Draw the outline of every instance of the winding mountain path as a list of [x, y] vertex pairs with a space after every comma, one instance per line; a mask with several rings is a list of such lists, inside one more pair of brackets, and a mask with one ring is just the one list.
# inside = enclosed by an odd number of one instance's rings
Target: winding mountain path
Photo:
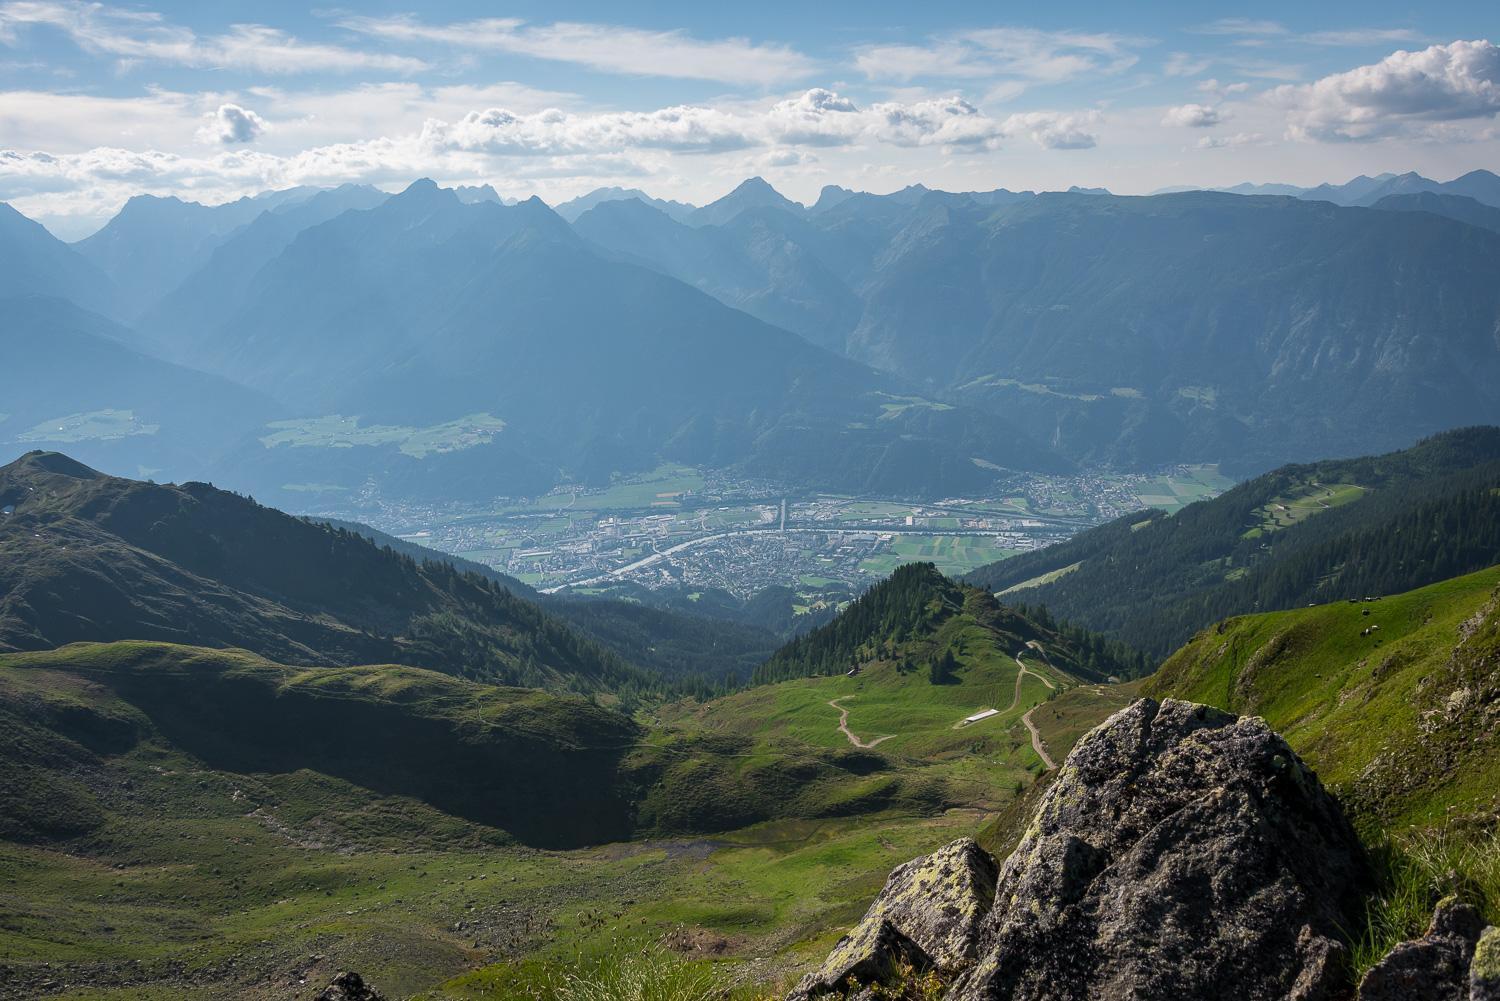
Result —
[[838, 728], [856, 748], [869, 749], [898, 735], [887, 735], [874, 738], [868, 741], [861, 740], [847, 727], [848, 711], [838, 703], [854, 696], [844, 696], [837, 699], [831, 700], [826, 704], [840, 712], [840, 718]]
[[1046, 770], [1051, 771], [1057, 768], [1055, 761], [1051, 758], [1037, 728], [1031, 719], [1032, 715], [1039, 706], [1033, 706], [1022, 718], [1023, 723], [1029, 731], [1033, 748], [1042, 761]]
[[[1039, 732], [1032, 720], [1032, 715], [1041, 704], [1037, 705], [1027, 711], [1021, 719], [1029, 732], [1033, 748], [1042, 761], [1047, 771], [1054, 770], [1058, 767], [1051, 757]], [[1056, 691], [1056, 686], [1044, 676], [1027, 668], [1018, 652], [1013, 656], [1019, 668], [1016, 680], [1015, 693], [1010, 709], [1015, 708], [1019, 701], [1024, 677], [1029, 674], [1039, 680], [1050, 689]]]

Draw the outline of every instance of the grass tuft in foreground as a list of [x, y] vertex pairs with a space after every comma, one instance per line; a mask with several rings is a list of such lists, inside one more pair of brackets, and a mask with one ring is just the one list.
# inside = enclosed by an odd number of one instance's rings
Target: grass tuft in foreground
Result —
[[1378, 887], [1367, 903], [1364, 932], [1353, 942], [1351, 964], [1356, 977], [1360, 977], [1399, 943], [1423, 935], [1439, 900], [1452, 895], [1477, 907], [1488, 924], [1500, 923], [1500, 830], [1477, 833], [1471, 830], [1442, 828], [1416, 831], [1384, 840], [1371, 851]]
[[535, 961], [500, 965], [460, 978], [465, 997], [489, 997], [536, 1001], [767, 1001], [772, 996], [736, 984], [725, 967], [708, 961], [682, 959], [660, 945], [634, 947], [618, 943], [614, 947], [591, 959], [578, 958], [573, 964]]

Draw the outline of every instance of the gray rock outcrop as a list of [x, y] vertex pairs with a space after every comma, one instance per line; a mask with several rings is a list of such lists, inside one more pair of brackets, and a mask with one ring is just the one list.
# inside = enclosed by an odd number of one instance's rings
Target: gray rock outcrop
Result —
[[360, 974], [350, 971], [337, 974], [326, 989], [317, 995], [315, 1001], [384, 1001], [384, 997], [364, 982]]
[[896, 962], [905, 962], [916, 968], [953, 972], [973, 963], [981, 924], [991, 907], [997, 873], [995, 861], [970, 838], [962, 838], [929, 855], [898, 866], [860, 923], [839, 941], [818, 971], [805, 976], [788, 998], [797, 1001], [843, 991], [854, 982], [870, 984]]
[[[1082, 739], [1068, 757], [1014, 853], [1000, 869], [990, 911], [977, 923], [968, 917], [984, 897], [967, 892], [965, 918], [951, 929], [982, 926], [973, 944], [944, 937], [946, 968], [963, 970], [946, 996], [951, 1001], [1223, 1001], [1331, 1001], [1349, 993], [1340, 930], [1356, 926], [1369, 873], [1363, 850], [1337, 804], [1281, 738], [1257, 718], [1240, 718], [1192, 703], [1143, 699], [1119, 712]], [[909, 943], [936, 966], [938, 959], [904, 929], [923, 926], [921, 907], [943, 909], [943, 898], [914, 899], [915, 884], [893, 877], [882, 898], [818, 973], [803, 980], [794, 999], [841, 992], [850, 975], [877, 968], [870, 957], [910, 954]], [[904, 925], [887, 919], [887, 897], [901, 900]]]
[[1142, 699], [1113, 716], [1078, 743], [1040, 805], [1031, 828], [1000, 872], [995, 908], [985, 922], [978, 965], [949, 995], [957, 1001], [1104, 1001], [1155, 998], [1258, 1001], [1316, 1001], [1343, 989], [1341, 929], [1354, 926], [1367, 870], [1362, 848], [1337, 804], [1281, 738], [1259, 718], [1241, 718], [1191, 703]]
[[1426, 933], [1420, 939], [1399, 943], [1361, 979], [1357, 1001], [1469, 1001], [1471, 990], [1471, 966], [1484, 924], [1474, 907], [1447, 898], [1438, 904]]

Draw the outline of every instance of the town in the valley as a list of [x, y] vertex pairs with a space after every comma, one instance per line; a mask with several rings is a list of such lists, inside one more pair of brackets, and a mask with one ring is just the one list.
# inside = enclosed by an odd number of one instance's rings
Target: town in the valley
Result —
[[735, 478], [720, 472], [669, 466], [644, 475], [621, 478], [607, 487], [564, 486], [535, 498], [500, 498], [485, 504], [432, 506], [392, 503], [375, 496], [359, 498], [359, 507], [323, 512], [362, 521], [416, 543], [484, 563], [544, 591], [581, 590], [631, 583], [652, 589], [672, 585], [721, 589], [744, 598], [770, 585], [814, 588], [837, 586], [859, 591], [903, 563], [926, 559], [951, 575], [1062, 540], [1081, 530], [1150, 506], [1174, 511], [1191, 502], [1215, 496], [1232, 484], [1213, 466], [1181, 466], [1142, 474], [1017, 475], [1000, 496], [923, 501], [789, 493], [779, 484]]

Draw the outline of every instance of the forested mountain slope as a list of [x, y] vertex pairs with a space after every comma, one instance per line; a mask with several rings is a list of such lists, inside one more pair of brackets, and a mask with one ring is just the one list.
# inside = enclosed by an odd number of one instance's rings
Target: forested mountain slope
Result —
[[1040, 622], [995, 600], [988, 592], [949, 580], [930, 563], [911, 563], [900, 568], [852, 602], [833, 621], [791, 641], [757, 670], [753, 679], [760, 684], [793, 678], [846, 673], [876, 659], [898, 662], [904, 669], [930, 671], [936, 676], [955, 670], [970, 641], [961, 639], [954, 650], [953, 632], [972, 630], [988, 649], [1007, 658], [1029, 647], [1045, 649], [1048, 664], [1081, 678], [1130, 677], [1145, 673], [1145, 660], [1122, 646], [1085, 631]]
[[1011, 599], [1046, 605], [1053, 613], [1163, 656], [1201, 627], [1226, 616], [1406, 590], [1500, 562], [1500, 429], [1485, 427], [1439, 434], [1408, 450], [1377, 456], [1285, 467], [1246, 482], [1215, 499], [1192, 504], [1170, 518], [1157, 511], [1131, 515], [1057, 545], [978, 569], [964, 579]]

